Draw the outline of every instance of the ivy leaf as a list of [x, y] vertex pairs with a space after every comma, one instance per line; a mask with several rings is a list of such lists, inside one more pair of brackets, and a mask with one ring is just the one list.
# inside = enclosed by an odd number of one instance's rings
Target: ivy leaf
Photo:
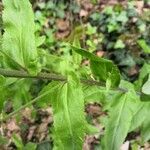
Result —
[[125, 46], [125, 45], [122, 40], [119, 39], [119, 41], [118, 39], [114, 46], [115, 49], [124, 48]]
[[35, 36], [34, 34], [35, 30], [34, 17], [31, 5], [29, 1], [30, 0], [17, 0], [13, 1], [3, 0], [4, 9], [3, 14], [4, 31], [2, 48], [2, 52], [4, 55], [6, 66], [7, 66], [14, 69], [18, 69], [22, 68], [27, 71], [31, 74], [36, 74], [40, 71], [40, 67], [38, 63], [38, 57], [36, 47]]
[[111, 81], [112, 88], [113, 87], [115, 87], [119, 85], [120, 81], [120, 74], [118, 69], [116, 65], [114, 65], [112, 61], [102, 58], [98, 57], [91, 53], [90, 53], [87, 51], [83, 49], [72, 46], [71, 46], [73, 50], [83, 56], [88, 58], [89, 60], [90, 58], [90, 66], [93, 74], [97, 77], [99, 77], [97, 78], [101, 81], [107, 82], [105, 81], [109, 78]]
[[133, 87], [130, 86], [133, 86], [128, 83], [129, 82], [122, 81], [121, 84], [122, 85], [130, 91], [127, 92], [122, 94], [118, 94], [118, 96], [114, 100], [111, 106], [110, 113], [109, 111], [109, 116], [108, 125], [107, 123], [104, 139], [104, 149], [107, 150], [120, 150], [121, 145], [124, 141], [130, 128], [132, 119], [134, 113], [139, 107], [139, 99], [136, 94]]

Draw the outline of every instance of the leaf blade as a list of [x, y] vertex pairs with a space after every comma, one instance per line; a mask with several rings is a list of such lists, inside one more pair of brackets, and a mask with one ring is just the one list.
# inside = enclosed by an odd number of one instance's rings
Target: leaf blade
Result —
[[5, 56], [4, 57], [6, 62], [6, 66], [14, 69], [18, 69], [18, 65], [17, 67], [16, 64], [17, 63], [25, 69], [29, 71], [29, 73], [33, 74], [37, 74], [39, 70], [38, 57], [36, 47], [34, 31], [35, 31], [34, 18], [34, 17], [31, 5], [29, 1], [27, 0], [12, 0], [14, 1], [3, 0], [4, 9], [3, 14], [3, 19], [5, 30], [3, 37], [2, 51], [16, 61], [17, 62], [15, 63], [11, 60]]

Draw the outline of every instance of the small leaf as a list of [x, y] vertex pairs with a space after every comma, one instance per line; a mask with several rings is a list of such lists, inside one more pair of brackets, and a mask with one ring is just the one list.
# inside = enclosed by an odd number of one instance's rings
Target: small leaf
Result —
[[114, 47], [115, 49], [124, 48], [125, 46], [125, 45], [122, 40], [118, 39], [120, 40], [116, 40], [118, 41], [116, 42]]
[[44, 36], [40, 36], [42, 37], [36, 37], [36, 47], [38, 47], [42, 45], [45, 41], [46, 37]]

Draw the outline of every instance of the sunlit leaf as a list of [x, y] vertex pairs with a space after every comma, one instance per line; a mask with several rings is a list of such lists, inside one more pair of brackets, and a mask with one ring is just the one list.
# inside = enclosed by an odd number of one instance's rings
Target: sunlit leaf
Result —
[[5, 61], [5, 65], [9, 67], [14, 69], [18, 69], [22, 68], [26, 70], [28, 70], [29, 73], [33, 74], [37, 74], [40, 70], [38, 62], [38, 57], [36, 47], [35, 38], [34, 31], [35, 33], [34, 17], [31, 5], [28, 0], [12, 0], [14, 1], [3, 0], [4, 9], [3, 14], [4, 31], [2, 47], [2, 51], [4, 55]]

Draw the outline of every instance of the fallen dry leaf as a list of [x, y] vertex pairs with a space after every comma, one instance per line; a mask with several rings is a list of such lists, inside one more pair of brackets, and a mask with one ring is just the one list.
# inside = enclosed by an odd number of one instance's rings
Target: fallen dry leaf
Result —
[[57, 29], [60, 31], [64, 31], [69, 30], [69, 28], [70, 24], [68, 20], [58, 19], [56, 22]]
[[136, 9], [139, 14], [142, 14], [143, 9], [144, 5], [144, 1], [136, 1], [135, 5], [137, 9]]
[[32, 125], [29, 129], [28, 136], [27, 134], [27, 139], [29, 142], [32, 138], [35, 132], [36, 128], [35, 124], [33, 127]]
[[103, 51], [97, 51], [96, 54], [99, 58], [100, 57], [104, 56], [105, 52]]
[[133, 76], [138, 74], [138, 68], [135, 66], [131, 67], [128, 71], [128, 75], [130, 76]]
[[79, 15], [81, 17], [87, 17], [89, 13], [87, 13], [89, 12], [83, 9], [81, 9]]
[[93, 4], [89, 2], [84, 2], [84, 4], [82, 4], [84, 9], [87, 11], [91, 11], [93, 7]]
[[86, 111], [89, 115], [90, 115], [94, 117], [100, 116], [102, 113], [103, 115], [103, 113], [101, 109], [100, 105], [96, 104], [89, 104], [88, 106], [87, 104]]
[[6, 129], [10, 131], [16, 131], [20, 130], [19, 126], [16, 124], [16, 120], [14, 119], [12, 119], [8, 121], [6, 125]]
[[61, 32], [57, 32], [55, 35], [57, 40], [58, 39], [62, 39], [67, 37], [70, 33], [71, 32], [67, 30], [68, 31]]

